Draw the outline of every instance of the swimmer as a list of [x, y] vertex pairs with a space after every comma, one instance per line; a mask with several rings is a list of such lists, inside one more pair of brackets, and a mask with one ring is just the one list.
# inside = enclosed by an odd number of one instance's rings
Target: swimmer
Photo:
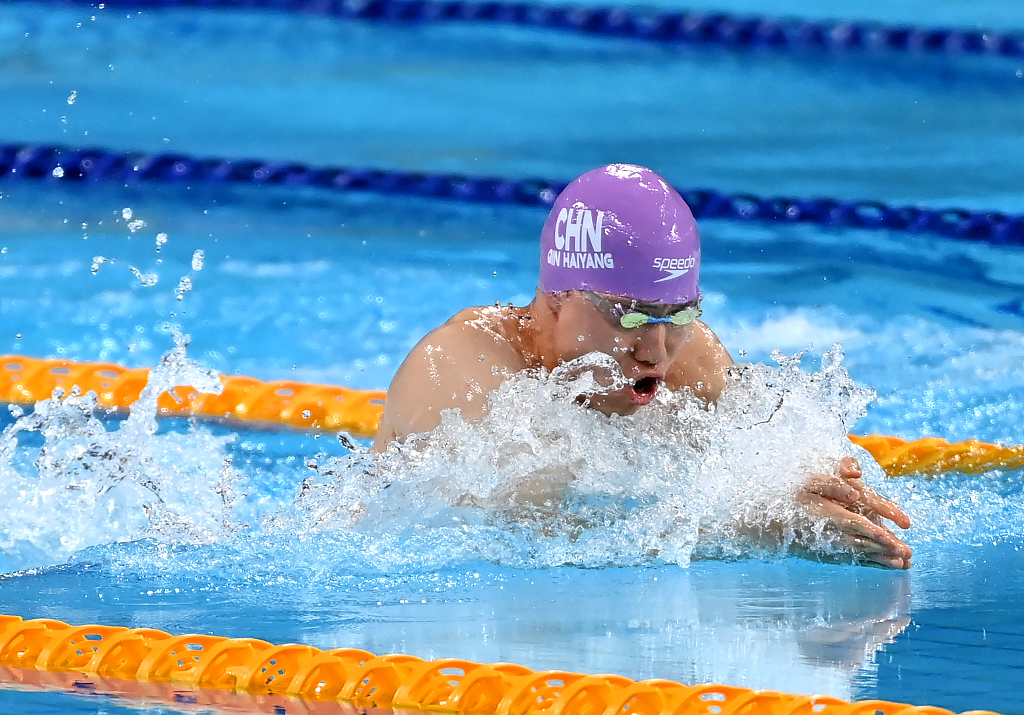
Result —
[[[511, 373], [538, 368], [549, 370], [596, 351], [614, 357], [626, 381], [615, 385], [608, 375], [603, 380], [609, 391], [589, 396], [584, 404], [607, 415], [631, 415], [652, 402], [660, 385], [674, 391], [686, 388], [707, 403], [714, 403], [725, 386], [732, 358], [712, 330], [700, 320], [700, 240], [692, 213], [679, 194], [654, 172], [635, 165], [613, 164], [582, 174], [558, 196], [542, 230], [540, 276], [534, 300], [526, 307], [500, 306], [466, 308], [421, 340], [401, 365], [391, 385], [373, 450], [384, 451], [389, 443], [430, 432], [440, 425], [442, 411], [458, 408], [465, 420], [481, 420], [487, 409], [489, 396]], [[797, 493], [797, 503], [812, 516], [829, 521], [838, 541], [861, 561], [902, 570], [911, 565], [911, 549], [881, 522], [886, 518], [906, 530], [911, 520], [902, 510], [864, 485], [856, 458], [843, 457], [834, 474], [811, 474]], [[766, 540], [774, 537], [766, 533], [757, 535]]]

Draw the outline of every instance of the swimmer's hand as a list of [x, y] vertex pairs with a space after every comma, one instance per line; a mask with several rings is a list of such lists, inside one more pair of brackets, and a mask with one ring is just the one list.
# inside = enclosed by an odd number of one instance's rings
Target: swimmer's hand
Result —
[[836, 534], [836, 544], [853, 553], [861, 560], [881, 566], [896, 569], [908, 569], [911, 565], [912, 552], [909, 546], [882, 523], [883, 518], [890, 520], [902, 529], [911, 527], [910, 517], [896, 505], [864, 484], [860, 464], [854, 457], [845, 457], [840, 461], [836, 475], [813, 474], [797, 492], [797, 502], [809, 515], [821, 519], [827, 519]]

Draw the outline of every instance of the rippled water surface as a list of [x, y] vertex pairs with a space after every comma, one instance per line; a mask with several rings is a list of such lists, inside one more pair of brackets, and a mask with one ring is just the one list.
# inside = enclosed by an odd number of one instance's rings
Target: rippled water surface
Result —
[[[1024, 257], [1017, 250], [895, 234], [705, 223], [704, 318], [737, 359], [756, 363], [734, 402], [712, 420], [663, 394], [659, 413], [633, 421], [607, 421], [557, 399], [544, 379], [511, 386], [493, 420], [477, 427], [451, 422], [437, 451], [417, 461], [394, 460], [370, 469], [331, 435], [253, 432], [222, 425], [93, 414], [87, 395], [0, 418], [0, 613], [397, 652], [649, 677], [1022, 713], [1013, 685], [1024, 676], [1023, 484], [1019, 472], [886, 480], [869, 463], [867, 479], [911, 513], [914, 568], [905, 574], [787, 557], [747, 545], [723, 527], [739, 509], [776, 506], [807, 469], [822, 468], [849, 449], [844, 432], [1024, 443]], [[1022, 210], [1019, 180], [1022, 88], [1013, 63], [757, 56], [659, 49], [506, 30], [394, 28], [255, 14], [144, 13], [141, 17], [12, 3], [0, 7], [1, 139], [563, 178], [610, 159], [646, 162], [676, 182], [771, 193], [827, 194]], [[211, 371], [384, 389], [411, 345], [463, 305], [529, 301], [536, 281], [538, 211], [280, 190], [214, 190], [201, 187], [73, 187], [0, 181], [0, 353], [153, 366], [172, 352], [167, 370], [205, 381]], [[508, 511], [502, 497], [523, 465], [558, 467], [561, 459], [580, 477], [554, 513]], [[136, 708], [95, 697], [0, 692], [0, 712], [86, 712]], [[963, 8], [863, 8], [868, 17], [936, 23], [1011, 25], [994, 4], [966, 17]], [[767, 428], [758, 415], [782, 383], [789, 402]], [[792, 374], [772, 360], [810, 349]], [[843, 354], [834, 371], [823, 355], [838, 342]], [[708, 441], [695, 453], [689, 433]]]

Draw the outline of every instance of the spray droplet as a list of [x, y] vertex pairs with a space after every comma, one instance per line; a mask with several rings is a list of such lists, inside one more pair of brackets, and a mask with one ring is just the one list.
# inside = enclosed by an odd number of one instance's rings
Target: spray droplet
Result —
[[62, 116], [60, 119], [63, 124], [67, 124], [67, 118], [66, 116]]
[[56, 178], [62, 178], [64, 175], [64, 171], [62, 167], [58, 166], [52, 170], [52, 176]]
[[162, 232], [157, 234], [156, 239], [156, 250], [159, 252], [161, 248], [168, 240], [168, 235]]
[[77, 98], [77, 91], [73, 90], [67, 98], [67, 102], [69, 105], [73, 105]]
[[309, 419], [311, 416], [311, 411], [307, 409], [302, 412], [302, 417], [305, 419]]
[[22, 334], [21, 333], [17, 333], [15, 338], [20, 340], [22, 338]]
[[99, 267], [104, 263], [110, 262], [110, 260], [102, 256], [97, 256], [93, 258], [91, 270], [94, 275], [98, 273]]
[[133, 211], [130, 207], [126, 207], [122, 209], [121, 215], [125, 221], [132, 219], [133, 215]]
[[131, 221], [127, 224], [130, 231], [134, 233], [145, 226], [145, 222], [139, 219]]
[[199, 249], [194, 252], [192, 257], [191, 266], [194, 271], [201, 271], [203, 267], [205, 254], [203, 250]]
[[186, 276], [181, 278], [176, 289], [176, 296], [178, 301], [181, 301], [186, 293], [192, 289], [192, 283], [189, 277]]
[[133, 266], [129, 266], [129, 268], [139, 281], [140, 285], [144, 287], [150, 287], [154, 285], [158, 282], [158, 277], [156, 274], [148, 273], [141, 273], [138, 269]]

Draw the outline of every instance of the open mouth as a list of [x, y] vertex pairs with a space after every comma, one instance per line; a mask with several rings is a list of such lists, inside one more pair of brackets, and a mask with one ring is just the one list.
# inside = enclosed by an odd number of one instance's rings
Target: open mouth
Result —
[[653, 396], [657, 389], [659, 381], [656, 377], [647, 376], [636, 381], [633, 386], [634, 393], [644, 396]]

